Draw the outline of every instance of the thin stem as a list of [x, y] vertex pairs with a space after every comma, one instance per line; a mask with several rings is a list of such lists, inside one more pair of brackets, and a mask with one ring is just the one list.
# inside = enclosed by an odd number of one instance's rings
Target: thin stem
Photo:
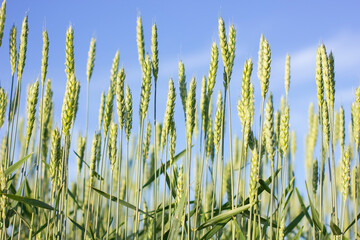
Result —
[[188, 161], [187, 166], [187, 177], [188, 175], [187, 183], [187, 187], [188, 191], [187, 195], [188, 205], [188, 223], [187, 227], [188, 233], [187, 239], [190, 240], [191, 238], [191, 229], [190, 224], [191, 226], [190, 215], [190, 185], [191, 161], [191, 140], [192, 142], [191, 138], [189, 142], [188, 140], [187, 155], [188, 155], [187, 158]]
[[222, 182], [223, 184], [223, 173], [224, 155], [224, 143], [225, 137], [224, 139], [225, 129], [225, 122], [226, 104], [227, 87], [228, 86], [224, 85], [224, 89], [223, 110], [222, 117], [221, 136], [221, 161], [220, 159], [221, 171], [220, 175], [221, 177], [220, 183], [221, 185], [220, 192], [219, 207], [220, 209], [219, 214], [221, 214], [222, 203], [223, 191]]
[[141, 201], [140, 196], [140, 187], [141, 167], [142, 159], [143, 140], [143, 135], [144, 121], [142, 118], [140, 125], [140, 137], [138, 140], [138, 146], [140, 149], [137, 153], [136, 173], [136, 202], [135, 221], [135, 239], [138, 239], [139, 216], [139, 206]]
[[[130, 185], [129, 178], [129, 170], [128, 166], [129, 156], [129, 139], [127, 139], [126, 148], [126, 154], [125, 171], [125, 175], [127, 187], [126, 185], [126, 201], [129, 202], [129, 189]], [[127, 235], [128, 221], [128, 208], [126, 208], [125, 219], [125, 239], [127, 239]]]
[[88, 200], [87, 205], [87, 207], [85, 219], [85, 229], [84, 227], [85, 231], [84, 237], [83, 239], [85, 240], [86, 238], [87, 229], [88, 223], [89, 214], [90, 202], [92, 190], [92, 186], [89, 186], [88, 195], [89, 202]]
[[[228, 88], [228, 102], [229, 106], [228, 110], [229, 124], [229, 134], [230, 156], [231, 178], [231, 205], [233, 210], [234, 208], [234, 176], [233, 178], [234, 171], [233, 162], [233, 158], [232, 153], [233, 155], [232, 148], [232, 137], [231, 110], [231, 101], [230, 92], [230, 88]], [[235, 227], [234, 220], [235, 222], [235, 217], [233, 217], [232, 228], [232, 239], [235, 239]], [[236, 202], [236, 206], [237, 208], [237, 204]], [[225, 99], [224, 100], [225, 102]]]
[[[204, 132], [204, 145], [202, 151], [202, 161], [200, 167], [201, 171], [199, 181], [198, 179], [199, 183], [198, 190], [199, 191], [198, 196], [196, 200], [196, 204], [195, 206], [196, 210], [195, 219], [195, 223], [194, 225], [196, 229], [197, 227], [197, 221], [199, 208], [200, 194], [202, 193], [201, 188], [202, 190], [202, 183], [204, 168], [205, 158], [206, 146], [206, 142], [207, 134], [205, 130]], [[206, 129], [206, 125], [205, 123], [205, 127]], [[205, 182], [206, 184], [206, 180], [205, 178]]]
[[213, 190], [212, 199], [211, 214], [211, 218], [213, 218], [214, 214], [215, 197], [216, 188], [217, 180], [217, 172], [219, 164], [219, 155], [220, 154], [216, 153], [216, 160], [215, 167], [215, 171], [213, 175]]
[[154, 164], [155, 164], [154, 168], [154, 172], [155, 178], [153, 190], [153, 196], [154, 206], [153, 204], [154, 211], [153, 230], [153, 234], [154, 238], [156, 238], [156, 234], [157, 210], [157, 157], [158, 153], [156, 139], [157, 134], [156, 123], [156, 99], [157, 93], [156, 95], [157, 89], [157, 79], [155, 79], [154, 84], [154, 114], [153, 118], [154, 118], [153, 122], [154, 128]]
[[[6, 142], [7, 140], [6, 158], [5, 167], [6, 169], [9, 165], [10, 161], [11, 144], [12, 142], [10, 138], [10, 141], [9, 142], [10, 118], [11, 118], [11, 124], [13, 124], [14, 118], [13, 116], [12, 119], [11, 117], [11, 113], [12, 115], [14, 109], [13, 108], [13, 102], [12, 98], [13, 92], [14, 74], [12, 74], [11, 88], [9, 106], [9, 110], [7, 126], [7, 135]], [[11, 134], [10, 137], [11, 138]], [[11, 133], [12, 135], [12, 132]]]
[[[165, 160], [165, 164], [161, 162], [163, 167], [164, 177], [164, 186], [162, 204], [162, 213], [161, 236], [161, 240], [163, 240], [164, 234], [164, 230], [165, 230], [164, 226], [165, 222], [165, 207], [166, 189], [166, 180], [167, 170], [166, 172], [167, 166], [166, 167], [168, 155], [167, 153], [168, 151], [168, 136], [166, 139], [166, 149], [165, 156], [166, 154]], [[171, 188], [170, 190], [170, 195], [171, 193]], [[170, 215], [169, 218], [170, 220]]]
[[118, 174], [117, 191], [117, 196], [116, 217], [116, 240], [118, 239], [119, 231], [119, 217], [120, 213], [119, 209], [120, 201], [120, 193], [121, 175], [121, 170], [122, 150], [122, 146], [123, 132], [121, 127], [120, 132], [120, 141], [119, 145], [118, 162]]
[[[44, 89], [44, 85], [42, 81], [41, 88], [42, 88], [41, 93], [41, 98], [40, 117], [40, 134], [39, 139], [38, 152], [36, 162], [36, 174], [34, 192], [34, 196], [37, 200], [39, 195], [37, 190], [39, 178], [39, 168], [41, 156], [41, 148], [42, 140], [43, 122], [43, 105], [44, 99], [43, 101]], [[34, 226], [33, 227], [34, 221], [34, 214], [35, 213], [31, 214], [31, 222], [30, 224], [31, 228], [29, 232], [29, 240], [31, 240]]]
[[107, 227], [106, 238], [107, 240], [109, 239], [109, 235], [110, 221], [111, 212], [112, 202], [112, 196], [113, 188], [112, 190], [113, 178], [113, 171], [111, 171], [110, 187], [110, 193], [109, 206], [109, 210], [107, 222]]
[[273, 238], [273, 206], [274, 190], [274, 179], [275, 181], [274, 172], [274, 163], [272, 160], [271, 165], [271, 179], [272, 179], [271, 183], [271, 187], [270, 204], [270, 239], [272, 240]]
[[[101, 171], [100, 169], [101, 177], [105, 176], [104, 175], [104, 166], [105, 158], [104, 160], [107, 150], [107, 148], [106, 147], [108, 138], [107, 135], [108, 135], [107, 133], [104, 137], [104, 143], [102, 152], [103, 152], [101, 159]], [[96, 212], [95, 217], [95, 223], [96, 229], [98, 226], [98, 220], [100, 213], [101, 215], [100, 210], [102, 199], [100, 195], [98, 197]], [[102, 190], [102, 187], [105, 181], [105, 178], [102, 182], [100, 179], [100, 190]]]

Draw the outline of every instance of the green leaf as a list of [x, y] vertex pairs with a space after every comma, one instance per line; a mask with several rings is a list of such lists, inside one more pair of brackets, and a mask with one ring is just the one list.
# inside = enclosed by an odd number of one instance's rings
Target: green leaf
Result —
[[307, 185], [306, 180], [305, 183], [307, 192], [310, 205], [310, 207], [312, 218], [316, 226], [319, 230], [319, 231], [323, 232], [324, 228], [324, 227], [319, 218], [319, 215], [311, 200]]
[[[101, 174], [99, 174], [95, 171], [94, 170], [94, 175], [98, 180], [102, 181], [105, 179], [99, 175]], [[82, 159], [80, 157], [77, 152], [73, 151], [78, 158], [90, 169], [90, 166]]]
[[307, 210], [309, 208], [307, 207], [306, 207], [302, 198], [297, 188], [295, 188], [297, 194], [302, 210], [305, 214], [305, 215], [309, 222], [311, 226], [313, 226], [313, 222]]
[[[348, 225], [349, 226], [345, 228], [344, 233], [345, 234], [355, 223], [355, 219]], [[357, 218], [358, 221], [360, 217], [360, 213], [358, 213]]]
[[[183, 150], [175, 156], [172, 162], [174, 164], [178, 160], [186, 153], [186, 149]], [[144, 188], [150, 184], [155, 180], [155, 174], [153, 174], [147, 181], [143, 186], [143, 188]], [[164, 171], [163, 166], [161, 166], [156, 170], [156, 174], [158, 178]], [[171, 162], [170, 159], [168, 162], [167, 160], [166, 166], [167, 170], [170, 166]], [[193, 146], [194, 145], [190, 146], [193, 147]]]
[[[35, 233], [34, 231], [33, 237], [34, 237], [41, 232], [48, 226], [48, 222], [46, 221]], [[55, 220], [56, 216], [55, 216], [51, 218], [49, 222], [50, 224]]]
[[44, 169], [50, 169], [50, 165], [47, 163], [45, 159], [43, 159], [41, 160], [43, 164], [44, 164], [46, 168]]
[[250, 208], [253, 204], [246, 204], [248, 205], [241, 206], [237, 208], [221, 214], [214, 217], [210, 219], [201, 225], [197, 230], [200, 230], [207, 227], [217, 223], [225, 219], [231, 218], [236, 215]]
[[56, 198], [55, 207], [55, 212], [56, 212], [58, 207], [61, 194], [62, 189], [63, 187], [63, 185], [61, 185], [60, 190], [59, 188], [58, 194]]
[[220, 230], [223, 229], [226, 224], [230, 221], [231, 217], [227, 219], [225, 219], [223, 220], [218, 222], [215, 226], [211, 228], [211, 230], [206, 233], [201, 239], [203, 240], [207, 240], [209, 239]]
[[24, 162], [33, 155], [32, 154], [31, 152], [30, 154], [26, 156], [12, 165], [7, 168], [4, 172], [5, 177], [9, 176], [10, 175], [16, 170], [21, 167]]
[[93, 224], [89, 224], [89, 228], [90, 232], [91, 236], [90, 234], [92, 240], [95, 240], [95, 236], [94, 231], [92, 225]]
[[[264, 188], [260, 186], [257, 191], [258, 197], [264, 190]], [[266, 185], [269, 185], [270, 184], [272, 180], [272, 176], [270, 176], [265, 182]], [[280, 172], [281, 168], [279, 168], [274, 174], [274, 180], [275, 178], [278, 174]], [[245, 203], [245, 204], [249, 204], [249, 198], [250, 197], [246, 198]]]
[[186, 198], [186, 194], [183, 194], [176, 209], [174, 214], [172, 226], [170, 230], [169, 237], [168, 239], [170, 240], [174, 240], [179, 238], [178, 234], [181, 224], [181, 219], [183, 218], [185, 202]]
[[300, 222], [303, 218], [307, 212], [307, 210], [309, 207], [309, 206], [304, 210], [303, 208], [302, 210], [299, 214], [299, 215], [294, 218], [288, 225], [288, 226], [285, 227], [284, 232], [284, 236], [288, 236], [286, 235], [289, 234]]
[[299, 240], [301, 236], [303, 228], [303, 225], [300, 230], [298, 232], [293, 239], [294, 240]]
[[176, 199], [176, 192], [175, 185], [174, 187], [171, 183], [171, 181], [169, 176], [166, 171], [166, 182], [169, 188], [170, 190], [171, 188], [171, 193], [174, 199], [175, 197]]
[[237, 221], [233, 221], [233, 223], [234, 223], [237, 235], [237, 239], [243, 240], [247, 240], [246, 239], [242, 231], [241, 230], [240, 226], [238, 225]]
[[82, 208], [82, 205], [81, 207], [79, 203], [78, 202], [78, 201], [75, 196], [71, 191], [72, 190], [68, 189], [68, 193], [69, 195], [80, 210]]
[[54, 210], [54, 208], [46, 203], [43, 202], [36, 199], [26, 197], [22, 197], [17, 195], [1, 193], [0, 194], [5, 196], [13, 200], [20, 202], [36, 207], [38, 207], [50, 210]]
[[259, 183], [262, 188], [267, 192], [270, 194], [271, 194], [271, 189], [270, 188], [263, 179], [259, 179]]
[[7, 185], [6, 189], [9, 189], [10, 188], [12, 184], [14, 179], [15, 179], [15, 174], [7, 180]]
[[287, 199], [286, 200], [284, 206], [284, 210], [286, 208], [289, 203], [290, 200], [293, 193], [293, 188], [288, 195]]
[[67, 218], [79, 229], [83, 232], [85, 232], [85, 229], [75, 221], [71, 218], [69, 217]]
[[[111, 201], [118, 203], [116, 202], [118, 202], [122, 205], [130, 209], [135, 210], [136, 210], [136, 207], [133, 205], [123, 200], [119, 199], [116, 198], [118, 197], [112, 196], [111, 197]], [[91, 188], [96, 191], [99, 194], [108, 199], [110, 199], [110, 195], [109, 194], [102, 191], [94, 187]], [[138, 209], [138, 211], [148, 216], [149, 217], [153, 218], [153, 216], [152, 216], [140, 209]]]
[[336, 235], [340, 235], [342, 234], [341, 230], [333, 221], [332, 219], [330, 222], [330, 227], [332, 231], [333, 234]]
[[28, 228], [30, 231], [32, 229], [29, 222], [28, 223], [28, 219], [27, 221], [21, 214], [19, 214], [16, 210], [12, 209], [13, 212], [20, 217], [25, 224]]

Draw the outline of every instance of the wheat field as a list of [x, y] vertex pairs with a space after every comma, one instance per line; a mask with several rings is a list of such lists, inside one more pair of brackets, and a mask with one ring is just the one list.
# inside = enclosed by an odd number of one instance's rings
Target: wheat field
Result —
[[[283, 96], [274, 96], [269, 90], [272, 60], [270, 42], [261, 34], [256, 61], [248, 57], [243, 66], [234, 66], [236, 43], [236, 29], [234, 25], [227, 26], [222, 18], [218, 18], [218, 36], [211, 46], [208, 72], [200, 79], [187, 77], [184, 63], [180, 60], [178, 64], [178, 78], [169, 78], [167, 99], [157, 99], [157, 89], [159, 74], [159, 53], [157, 24], [153, 24], [150, 36], [145, 36], [141, 16], [137, 18], [136, 31], [141, 89], [130, 89], [126, 69], [119, 64], [119, 51], [115, 52], [106, 91], [97, 96], [90, 96], [93, 71], [96, 67], [96, 38], [90, 39], [86, 70], [86, 80], [80, 82], [75, 73], [74, 40], [76, 33], [72, 25], [67, 29], [65, 47], [66, 86], [62, 102], [53, 98], [54, 89], [47, 75], [51, 36], [44, 28], [42, 35], [42, 56], [38, 79], [25, 87], [22, 78], [27, 61], [28, 34], [31, 30], [26, 13], [20, 29], [13, 25], [8, 36], [4, 32], [6, 21], [6, 0], [0, 8], [0, 47], [8, 48], [12, 76], [3, 76], [12, 83], [9, 89], [0, 88], [0, 132], [2, 137], [0, 152], [0, 239], [225, 239], [360, 239], [358, 232], [359, 204], [358, 193], [360, 122], [360, 87], [354, 91], [351, 112], [345, 113], [344, 107], [335, 110], [335, 68], [333, 53], [322, 44], [317, 47], [314, 84], [317, 94], [317, 102], [309, 103], [308, 122], [303, 159], [306, 183], [296, 183], [295, 159], [299, 138], [290, 125], [291, 108], [288, 97], [291, 86], [291, 58], [288, 54], [284, 60]], [[241, 89], [231, 89], [233, 67], [242, 68]], [[98, 115], [89, 115], [89, 97], [100, 99]], [[96, 132], [89, 131], [89, 118], [99, 119]], [[78, 109], [86, 109], [85, 123], [77, 120]], [[86, 91], [86, 105], [79, 104], [80, 90]], [[174, 117], [175, 109], [182, 109], [183, 122]], [[166, 102], [165, 113], [156, 113], [157, 106]], [[83, 134], [74, 134], [74, 125], [82, 126]], [[77, 162], [77, 170], [68, 169], [70, 162]], [[55, 119], [54, 106], [61, 112], [60, 119]], [[279, 110], [274, 107], [274, 98], [281, 100]], [[261, 89], [255, 89], [252, 79], [259, 81]], [[241, 132], [233, 131], [233, 125], [241, 126]], [[259, 92], [261, 97], [255, 101], [255, 91]], [[139, 106], [133, 105], [133, 99], [139, 99]], [[230, 93], [240, 96], [235, 102]], [[26, 96], [26, 102], [21, 102], [21, 96]], [[232, 115], [237, 115], [236, 122], [232, 121]], [[25, 105], [25, 113], [19, 110]]]

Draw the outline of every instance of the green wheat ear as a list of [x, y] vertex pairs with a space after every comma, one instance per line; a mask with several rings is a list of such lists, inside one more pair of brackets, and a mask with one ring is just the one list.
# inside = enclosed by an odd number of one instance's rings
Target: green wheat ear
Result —
[[106, 100], [105, 93], [104, 90], [101, 94], [100, 102], [99, 111], [98, 121], [99, 127], [99, 132], [101, 129], [104, 116], [105, 102]]
[[78, 81], [76, 81], [75, 88], [75, 105], [74, 109], [73, 122], [74, 124], [77, 114], [79, 101], [80, 91], [80, 82]]
[[150, 100], [151, 88], [151, 64], [148, 54], [145, 58], [143, 65], [143, 72], [141, 90], [140, 108], [139, 110], [140, 120], [142, 121], [144, 120], [148, 110], [149, 100]]
[[190, 83], [190, 87], [187, 98], [186, 105], [186, 135], [189, 143], [190, 142], [191, 143], [195, 125], [195, 120], [196, 96], [196, 81], [194, 77]]
[[74, 117], [75, 108], [76, 100], [76, 88], [77, 82], [75, 79], [75, 77], [73, 73], [68, 81], [67, 81], [62, 108], [61, 120], [62, 126], [62, 133], [64, 137], [69, 135], [69, 130]]
[[228, 65], [229, 63], [228, 70], [228, 74], [227, 72], [228, 77], [228, 81], [227, 84], [229, 84], [230, 78], [231, 76], [234, 63], [235, 53], [236, 34], [236, 31], [234, 25], [231, 25], [229, 31], [228, 52], [229, 50], [229, 60]]
[[[95, 133], [93, 137], [91, 152], [90, 163], [90, 170], [89, 175], [90, 177], [89, 182], [89, 186], [92, 186], [94, 181], [95, 172], [97, 159], [97, 149], [99, 144], [98, 141], [98, 135], [95, 131]], [[101, 146], [101, 143], [100, 144]]]
[[172, 120], [173, 122], [175, 103], [176, 95], [175, 90], [174, 83], [172, 79], [170, 79], [169, 82], [169, 87], [167, 100], [166, 111], [164, 117], [162, 132], [161, 137], [161, 146], [160, 150], [163, 151], [164, 145], [165, 147], [167, 137], [169, 133], [169, 130], [171, 126]]
[[152, 70], [154, 78], [155, 83], [155, 85], [158, 77], [158, 63], [159, 65], [158, 50], [157, 32], [157, 28], [156, 24], [153, 24], [152, 29], [151, 43], [151, 47], [152, 57], [151, 55]]
[[285, 68], [285, 90], [287, 97], [288, 95], [290, 84], [290, 58], [289, 54], [286, 55]]
[[207, 129], [207, 136], [206, 153], [206, 158], [208, 159], [210, 158], [212, 162], [214, 158], [214, 148], [215, 150], [214, 141], [214, 133], [213, 128], [212, 111], [212, 104], [210, 101], [209, 105], [209, 109], [208, 118], [209, 119]]
[[[0, 159], [5, 159], [7, 150], [8, 142], [6, 134], [2, 139], [1, 143], [0, 154]], [[1, 167], [5, 167], [4, 164], [6, 163], [2, 162]]]
[[87, 68], [86, 72], [87, 76], [87, 80], [89, 83], [93, 72], [95, 62], [96, 46], [96, 39], [94, 38], [92, 38], [90, 42], [90, 45], [88, 55]]
[[324, 101], [323, 104], [323, 110], [322, 115], [323, 123], [322, 121], [324, 136], [324, 141], [326, 149], [328, 148], [330, 139], [330, 128], [329, 115], [328, 106], [326, 101]]
[[339, 135], [340, 145], [342, 149], [344, 149], [345, 141], [345, 116], [343, 107], [341, 105], [339, 113]]
[[44, 93], [43, 99], [40, 104], [42, 111], [39, 112], [39, 119], [42, 119], [43, 128], [42, 135], [42, 139], [43, 139], [42, 143], [43, 155], [46, 156], [47, 150], [48, 148], [47, 143], [50, 136], [52, 122], [53, 104], [52, 100], [53, 92], [51, 88], [51, 81], [49, 78], [46, 83], [45, 94]]
[[4, 0], [2, 3], [0, 10], [0, 48], [2, 44], [3, 33], [5, 24], [6, 14], [6, 0]]
[[[130, 89], [128, 85], [126, 86], [125, 105], [125, 131], [127, 140], [128, 142], [130, 137], [132, 126], [132, 117], [133, 113], [132, 98], [132, 94]], [[159, 131], [158, 132], [159, 134]]]
[[177, 136], [176, 135], [176, 130], [175, 123], [174, 120], [171, 124], [170, 132], [170, 136], [169, 153], [169, 159], [172, 163], [174, 161], [175, 153], [176, 144], [176, 140]]
[[104, 114], [104, 122], [103, 127], [105, 136], [107, 135], [112, 118], [113, 108], [113, 102], [115, 90], [114, 92], [113, 89], [114, 85], [111, 84], [111, 82], [106, 96], [106, 100]]
[[319, 180], [319, 175], [318, 160], [316, 159], [314, 159], [312, 166], [313, 166], [312, 179], [312, 185], [313, 193], [315, 196], [317, 191]]
[[61, 158], [61, 143], [60, 145], [61, 138], [60, 133], [58, 128], [55, 128], [52, 133], [51, 142], [50, 164], [50, 176], [54, 184], [55, 182], [56, 174], [59, 170]]
[[322, 72], [321, 51], [320, 47], [318, 47], [316, 57], [316, 72], [315, 76], [317, 88], [317, 92], [318, 104], [319, 110], [322, 105], [324, 93], [324, 87], [323, 76]]
[[144, 68], [144, 60], [145, 54], [144, 37], [143, 31], [142, 20], [140, 16], [137, 19], [136, 37], [138, 50], [138, 54], [139, 62], [142, 68]]
[[249, 186], [249, 192], [250, 202], [251, 204], [255, 202], [256, 196], [256, 188], [259, 176], [259, 164], [260, 166], [258, 155], [258, 151], [256, 147], [254, 147], [254, 149], [252, 152], [253, 155], [251, 159], [250, 181]]
[[220, 46], [222, 58], [224, 64], [225, 72], [228, 73], [229, 71], [229, 49], [227, 41], [226, 33], [225, 24], [222, 18], [220, 16], [218, 23], [218, 31]]
[[221, 136], [221, 130], [223, 114], [223, 100], [221, 91], [218, 92], [217, 100], [216, 113], [214, 123], [214, 143], [216, 152], [220, 152], [219, 151]]
[[328, 67], [329, 85], [329, 95], [330, 109], [334, 109], [335, 93], [335, 78], [334, 61], [334, 57], [332, 52], [330, 52], [328, 59]]
[[20, 42], [18, 60], [18, 66], [17, 71], [18, 81], [21, 81], [24, 68], [25, 64], [26, 55], [27, 47], [27, 41], [29, 29], [28, 26], [28, 16], [26, 15], [23, 21], [22, 26], [21, 34], [20, 38]]
[[65, 66], [66, 66], [65, 70], [67, 77], [68, 81], [71, 78], [72, 74], [75, 74], [75, 68], [74, 49], [74, 45], [73, 40], [74, 42], [74, 31], [71, 25], [70, 25], [66, 33], [66, 51]]
[[85, 155], [85, 147], [86, 141], [85, 137], [82, 137], [79, 133], [77, 145], [78, 162], [78, 171], [80, 174], [83, 165], [83, 161], [85, 161], [84, 157]]
[[122, 130], [124, 125], [125, 117], [125, 106], [124, 87], [124, 81], [126, 76], [124, 68], [121, 68], [118, 73], [116, 84], [116, 96], [117, 110], [119, 126], [120, 126], [120, 130]]
[[218, 57], [219, 53], [218, 52], [218, 48], [215, 42], [213, 42], [211, 49], [211, 58], [209, 71], [208, 78], [207, 93], [209, 97], [209, 99], [212, 95], [214, 86], [215, 86], [217, 72], [218, 66]]
[[119, 60], [120, 54], [119, 56], [119, 51], [117, 51], [114, 57], [111, 70], [110, 78], [110, 82], [111, 88], [113, 92], [114, 95], [115, 93], [115, 87], [114, 89], [116, 79], [117, 77], [119, 65]]
[[271, 67], [270, 68], [271, 60], [271, 53], [270, 46], [266, 38], [264, 38], [261, 34], [259, 53], [258, 62], [258, 75], [261, 85], [261, 94], [263, 98], [264, 99], [265, 99], [269, 86], [269, 82]]
[[48, 33], [45, 29], [43, 32], [43, 42], [42, 57], [41, 74], [41, 82], [43, 86], [46, 78], [48, 65], [49, 43], [49, 40]]
[[33, 130], [35, 120], [36, 106], [38, 101], [39, 89], [39, 81], [37, 80], [34, 84], [30, 86], [28, 90], [27, 107], [27, 120], [26, 139], [26, 151], [28, 148], [30, 140]]
[[341, 169], [342, 190], [343, 196], [346, 198], [348, 194], [350, 185], [350, 148], [348, 147], [346, 147], [342, 160]]
[[179, 85], [180, 95], [183, 108], [184, 113], [186, 116], [186, 108], [187, 90], [186, 81], [185, 68], [184, 64], [181, 60], [178, 65]]
[[207, 87], [207, 83], [206, 78], [207, 77], [203, 76], [202, 81], [201, 91], [200, 102], [200, 109], [202, 121], [202, 127], [203, 131], [205, 131], [206, 123], [207, 119], [208, 103]]
[[266, 148], [267, 154], [268, 152], [268, 157], [271, 161], [271, 165], [274, 166], [275, 148], [275, 140], [274, 123], [273, 110], [274, 112], [273, 105], [273, 98], [271, 93], [270, 93], [265, 109], [265, 120], [264, 125]]
[[251, 108], [251, 103], [252, 99], [251, 92], [251, 84], [250, 80], [253, 67], [252, 59], [248, 59], [245, 63], [242, 78], [241, 97], [238, 101], [237, 109], [239, 118], [243, 126], [244, 124], [245, 126], [245, 121], [247, 117], [248, 114], [250, 114]]
[[8, 100], [7, 94], [3, 88], [1, 86], [0, 88], [0, 128], [1, 128], [4, 122], [5, 118], [6, 109]]
[[[328, 57], [325, 46], [324, 44], [321, 44], [320, 49], [321, 58], [322, 74], [323, 81], [325, 94], [326, 100], [328, 103], [328, 105], [330, 105], [330, 97], [331, 99], [330, 87], [329, 68], [329, 64]], [[331, 106], [327, 106], [329, 107]]]
[[286, 106], [284, 112], [283, 111], [281, 115], [280, 128], [280, 148], [283, 154], [285, 155], [287, 151], [289, 142], [289, 108], [290, 107]]
[[[145, 162], [148, 156], [149, 152], [151, 137], [151, 124], [152, 123], [148, 122], [146, 128], [146, 132], [143, 150], [143, 161]], [[151, 173], [153, 173], [152, 171]]]
[[17, 30], [15, 26], [16, 25], [13, 25], [10, 31], [9, 47], [10, 51], [10, 61], [12, 76], [14, 76], [16, 68], [17, 60], [17, 51], [16, 40]]
[[177, 181], [176, 196], [175, 201], [175, 205], [176, 207], [179, 203], [184, 192], [184, 178], [183, 167], [182, 165], [179, 167]]
[[115, 167], [117, 151], [117, 139], [118, 125], [113, 122], [111, 124], [110, 131], [108, 147], [109, 149], [109, 155], [111, 170], [113, 172]]

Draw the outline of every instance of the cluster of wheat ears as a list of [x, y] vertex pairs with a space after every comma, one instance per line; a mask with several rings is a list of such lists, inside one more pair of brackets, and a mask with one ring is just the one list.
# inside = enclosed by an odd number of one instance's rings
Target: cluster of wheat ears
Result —
[[[0, 239], [7, 239], [200, 239], [354, 239], [358, 237], [358, 175], [360, 124], [360, 88], [356, 89], [348, 129], [349, 139], [345, 144], [345, 114], [342, 106], [338, 111], [334, 109], [335, 93], [334, 59], [332, 53], [328, 54], [323, 44], [318, 47], [316, 57], [316, 72], [314, 84], [317, 88], [317, 112], [311, 103], [309, 110], [309, 131], [306, 137], [305, 169], [306, 173], [306, 193], [301, 195], [294, 183], [294, 166], [296, 147], [295, 133], [289, 130], [290, 109], [288, 103], [288, 95], [290, 84], [290, 56], [285, 58], [285, 97], [281, 98], [280, 109], [274, 110], [272, 94], [268, 92], [271, 67], [271, 49], [266, 37], [261, 36], [258, 57], [257, 74], [261, 88], [260, 117], [255, 117], [254, 86], [251, 80], [253, 62], [249, 58], [244, 64], [241, 87], [236, 94], [241, 96], [236, 105], [242, 130], [238, 139], [232, 131], [230, 86], [235, 55], [236, 31], [234, 26], [230, 26], [228, 35], [222, 17], [218, 21], [219, 50], [216, 42], [212, 43], [209, 71], [201, 80], [201, 96], [196, 96], [197, 81], [193, 77], [188, 86], [183, 62], [179, 62], [178, 90], [173, 80], [169, 80], [168, 93], [163, 122], [159, 122], [156, 111], [157, 83], [159, 70], [157, 26], [153, 24], [151, 39], [151, 56], [145, 54], [145, 44], [141, 17], [137, 18], [137, 36], [138, 56], [142, 75], [140, 97], [139, 124], [136, 135], [133, 130], [133, 95], [126, 83], [126, 70], [119, 67], [119, 52], [116, 52], [111, 69], [108, 92], [101, 95], [97, 131], [88, 137], [89, 89], [95, 63], [96, 39], [91, 39], [86, 72], [87, 81], [86, 122], [83, 136], [79, 135], [76, 144], [72, 144], [79, 99], [80, 83], [75, 76], [74, 33], [72, 26], [67, 29], [65, 69], [67, 79], [60, 120], [54, 119], [51, 80], [46, 78], [48, 65], [49, 35], [44, 29], [40, 79], [27, 87], [26, 121], [19, 114], [23, 71], [25, 66], [28, 34], [28, 15], [22, 22], [19, 47], [17, 44], [17, 29], [14, 25], [10, 30], [9, 45], [11, 72], [11, 87], [7, 92], [0, 86], [0, 126], [3, 137], [0, 152]], [[175, 105], [177, 94], [183, 110], [185, 126], [177, 125], [174, 116]], [[0, 47], [5, 24], [6, 1], [4, 0], [0, 10]], [[77, 161], [77, 182], [69, 182], [69, 161]], [[222, 78], [223, 87], [218, 92], [215, 105], [213, 97], [215, 82]], [[185, 129], [185, 139], [176, 139], [176, 129]], [[176, 141], [183, 141], [184, 150], [176, 152]], [[152, 95], [153, 117], [147, 112]], [[218, 70], [219, 54], [225, 68]], [[225, 146], [224, 139], [226, 130], [229, 144]]]

